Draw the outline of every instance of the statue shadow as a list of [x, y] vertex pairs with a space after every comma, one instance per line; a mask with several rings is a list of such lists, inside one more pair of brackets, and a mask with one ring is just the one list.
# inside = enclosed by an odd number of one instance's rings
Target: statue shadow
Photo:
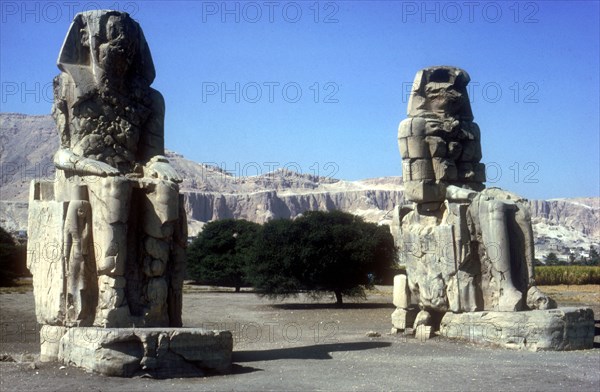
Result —
[[347, 309], [395, 309], [396, 307], [391, 303], [362, 303], [359, 302], [355, 303], [345, 303], [341, 306], [335, 303], [297, 303], [275, 304], [269, 306], [277, 309], [288, 310], [307, 310], [330, 309], [338, 309], [342, 310]]
[[337, 343], [313, 345], [308, 346], [263, 350], [233, 351], [233, 362], [238, 363], [294, 359], [308, 359], [323, 360], [332, 359], [330, 352], [356, 351], [374, 349], [392, 346], [390, 342], [353, 342], [351, 343]]

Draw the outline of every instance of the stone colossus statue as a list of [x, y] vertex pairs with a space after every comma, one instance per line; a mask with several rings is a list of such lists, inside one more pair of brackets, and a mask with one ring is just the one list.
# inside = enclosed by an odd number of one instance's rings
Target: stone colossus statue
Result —
[[399, 147], [402, 160], [405, 199], [412, 203], [397, 208], [393, 224], [395, 237], [400, 250], [400, 259], [407, 269], [407, 292], [424, 314], [417, 319], [430, 320], [428, 313], [463, 312], [482, 310], [515, 311], [529, 309], [543, 309], [555, 306], [554, 302], [536, 288], [533, 274], [534, 248], [530, 215], [523, 198], [497, 188], [485, 188], [485, 166], [480, 161], [482, 157], [479, 127], [473, 120], [467, 89], [470, 77], [464, 70], [454, 67], [440, 66], [423, 69], [417, 73], [408, 105], [408, 118], [400, 123], [398, 137]]
[[[164, 119], [165, 105], [161, 94], [150, 87], [156, 75], [148, 46], [140, 26], [126, 13], [105, 10], [80, 13], [73, 20], [59, 55], [58, 66], [61, 72], [54, 80], [54, 103], [52, 112], [60, 135], [60, 148], [53, 159], [58, 172], [54, 184], [36, 183], [32, 192], [32, 201], [48, 200], [62, 203], [68, 211], [62, 237], [55, 240], [65, 243], [62, 270], [54, 267], [56, 276], [68, 276], [68, 283], [61, 296], [66, 308], [50, 312], [42, 323], [67, 325], [116, 327], [137, 326], [181, 326], [181, 294], [187, 236], [187, 228], [179, 186], [181, 179], [164, 156]], [[50, 234], [33, 233], [34, 237]], [[85, 234], [86, 242], [78, 241]]]

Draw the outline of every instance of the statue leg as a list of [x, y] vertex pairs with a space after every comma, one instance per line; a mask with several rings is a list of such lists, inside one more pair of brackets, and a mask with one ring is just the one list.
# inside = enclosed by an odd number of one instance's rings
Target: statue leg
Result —
[[507, 208], [512, 206], [500, 201], [492, 199], [490, 200], [481, 200], [479, 206], [479, 211], [480, 223], [483, 245], [487, 251], [492, 266], [491, 270], [492, 274], [492, 278], [496, 280], [499, 290], [498, 310], [503, 311], [513, 311], [522, 309], [522, 304], [523, 294], [513, 285], [511, 274], [510, 246], [506, 215]]
[[67, 262], [69, 263], [68, 269], [67, 280], [67, 289], [65, 295], [67, 296], [66, 301], [66, 306], [65, 310], [66, 314], [66, 325], [75, 325], [77, 318], [79, 312], [76, 312], [75, 304], [77, 300], [77, 280], [79, 272], [77, 267], [77, 263], [73, 261], [73, 253], [72, 251]]
[[525, 290], [527, 290], [526, 300], [527, 306], [531, 309], [552, 309], [557, 307], [556, 302], [550, 297], [544, 293], [535, 285], [534, 272], [534, 241], [530, 214], [527, 208], [519, 204], [519, 209], [515, 215], [515, 219], [518, 226], [522, 233], [524, 240], [525, 256], [527, 267], [527, 285]]
[[131, 325], [131, 316], [125, 297], [125, 271], [127, 256], [127, 234], [132, 185], [130, 181], [123, 177], [109, 177], [103, 178], [95, 177], [88, 183], [93, 220], [94, 253], [98, 278], [98, 302], [94, 325], [108, 327], [125, 327]]
[[168, 297], [176, 294], [173, 290], [173, 275], [177, 269], [174, 264], [173, 251], [174, 246], [173, 242], [177, 229], [176, 224], [179, 217], [179, 196], [176, 184], [166, 181], [159, 180], [149, 185], [145, 190], [145, 199], [143, 205], [143, 217], [142, 217], [144, 236], [143, 240], [144, 248], [143, 270], [145, 286], [144, 291], [145, 302], [144, 318], [147, 325], [154, 326], [168, 326], [173, 323], [180, 324], [174, 314], [170, 311]]

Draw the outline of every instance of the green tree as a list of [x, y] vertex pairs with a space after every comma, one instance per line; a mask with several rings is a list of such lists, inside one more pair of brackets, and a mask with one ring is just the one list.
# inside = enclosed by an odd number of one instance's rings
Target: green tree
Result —
[[590, 246], [589, 257], [588, 261], [588, 265], [595, 266], [596, 266], [600, 265], [600, 255], [596, 249], [595, 250], [594, 246]]
[[550, 252], [545, 258], [545, 261], [546, 265], [557, 265], [559, 264], [559, 260], [557, 256], [554, 252]]
[[328, 292], [334, 292], [338, 306], [343, 304], [343, 296], [364, 296], [364, 289], [381, 279], [394, 268], [396, 259], [396, 250], [393, 239], [388, 227], [365, 222], [359, 217], [339, 211], [331, 212], [309, 212], [293, 221], [271, 221], [265, 225], [259, 242], [258, 263], [251, 267], [249, 277], [255, 288], [265, 295], [279, 297], [285, 297], [303, 290], [316, 297]]
[[187, 260], [188, 272], [193, 279], [203, 283], [231, 287], [235, 287], [236, 292], [240, 291], [241, 287], [249, 285], [245, 274], [249, 264], [254, 263], [256, 259], [256, 252], [257, 236], [261, 229], [260, 225], [245, 220], [223, 219], [206, 224], [198, 238], [193, 241], [188, 250]]
[[301, 260], [302, 245], [297, 241], [303, 234], [291, 220], [278, 219], [269, 222], [264, 225], [258, 239], [257, 262], [249, 266], [248, 277], [252, 285], [262, 293], [273, 297], [293, 295], [303, 289], [302, 281], [303, 267]]

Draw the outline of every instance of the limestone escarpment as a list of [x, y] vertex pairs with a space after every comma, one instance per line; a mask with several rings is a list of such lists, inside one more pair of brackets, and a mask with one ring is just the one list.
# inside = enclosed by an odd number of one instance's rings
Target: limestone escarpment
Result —
[[[239, 177], [226, 172], [217, 167], [196, 163], [172, 152], [167, 154], [171, 163], [184, 179], [181, 188], [190, 225], [190, 234], [195, 235], [203, 222], [226, 217], [242, 218], [257, 222], [263, 222], [270, 218], [289, 218], [309, 209], [339, 209], [361, 215], [368, 221], [388, 223], [392, 216], [389, 212], [396, 203], [401, 203], [403, 199], [402, 179], [398, 177], [387, 177], [356, 181], [346, 181], [282, 171], [249, 177]], [[0, 136], [2, 148], [0, 155], [1, 174], [0, 203], [0, 225], [10, 230], [26, 229], [27, 221], [27, 197], [30, 181], [35, 178], [50, 179], [54, 177], [52, 157], [60, 142], [51, 115], [35, 116], [2, 112], [0, 116]], [[536, 200], [529, 201], [536, 244], [536, 257], [541, 258], [550, 251], [561, 253], [562, 247], [589, 249], [589, 245], [600, 239], [600, 198]]]

